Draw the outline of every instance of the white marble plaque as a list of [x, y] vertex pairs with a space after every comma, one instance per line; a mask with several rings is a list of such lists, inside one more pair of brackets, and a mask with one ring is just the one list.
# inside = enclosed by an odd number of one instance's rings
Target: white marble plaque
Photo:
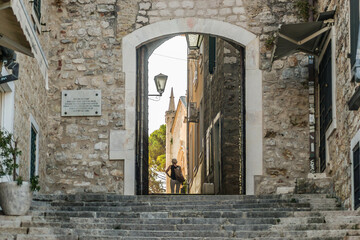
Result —
[[101, 90], [63, 90], [62, 93], [62, 103], [61, 116], [101, 116]]

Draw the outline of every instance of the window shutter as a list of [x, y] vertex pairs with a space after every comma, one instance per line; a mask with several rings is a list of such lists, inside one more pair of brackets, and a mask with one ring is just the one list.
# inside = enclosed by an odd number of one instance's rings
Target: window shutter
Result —
[[216, 38], [210, 36], [209, 39], [209, 72], [210, 74], [214, 74], [215, 67], [216, 53]]
[[320, 149], [319, 153], [320, 161], [320, 171], [323, 172], [326, 167], [326, 132], [330, 125], [332, 121], [332, 86], [332, 57], [331, 40], [327, 48], [323, 58], [319, 66], [319, 79], [320, 97], [319, 102], [320, 100]]
[[360, 156], [359, 149], [359, 143], [353, 150], [353, 165], [354, 187], [354, 205], [356, 210], [359, 207], [360, 203], [360, 164], [359, 160]]
[[34, 6], [33, 4], [34, 10], [34, 11], [39, 22], [40, 24], [41, 22], [41, 0], [34, 0]]
[[36, 144], [37, 138], [37, 134], [33, 126], [31, 126], [31, 139], [30, 146], [31, 150], [30, 159], [30, 177], [35, 177], [36, 173], [36, 160], [37, 148]]
[[351, 42], [351, 64], [353, 67], [354, 63], [355, 65], [357, 48], [359, 29], [359, 0], [351, 0], [350, 3], [350, 20], [351, 28], [350, 32]]

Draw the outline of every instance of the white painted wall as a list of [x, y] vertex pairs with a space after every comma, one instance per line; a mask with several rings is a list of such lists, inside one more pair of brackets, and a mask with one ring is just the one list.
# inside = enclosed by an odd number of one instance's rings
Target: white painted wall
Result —
[[[0, 104], [0, 113], [1, 111], [0, 118], [1, 116], [0, 123], [0, 128], [12, 133], [13, 132], [14, 120], [14, 113], [15, 107], [14, 109], [15, 93], [15, 86], [14, 82], [7, 82], [9, 83], [0, 84], [0, 95], [1, 99]], [[8, 73], [4, 67], [1, 70], [1, 76], [8, 75]], [[2, 177], [4, 178], [0, 178], [0, 182], [5, 181], [7, 181], [7, 177]]]
[[136, 90], [136, 49], [142, 45], [157, 39], [171, 35], [192, 32], [204, 34], [209, 34], [225, 38], [235, 42], [245, 47], [246, 51], [246, 139], [246, 187], [248, 195], [254, 194], [254, 175], [263, 175], [263, 121], [262, 98], [262, 73], [259, 67], [259, 52], [260, 46], [259, 39], [252, 33], [241, 27], [224, 22], [210, 19], [190, 18], [181, 18], [179, 19], [167, 20], [148, 25], [135, 31], [123, 38], [122, 42], [123, 70], [125, 73], [125, 99], [126, 113], [125, 124], [126, 130], [111, 131], [110, 144], [110, 159], [114, 160], [119, 159], [124, 159], [124, 195], [135, 195], [135, 138], [136, 108], [135, 104]]

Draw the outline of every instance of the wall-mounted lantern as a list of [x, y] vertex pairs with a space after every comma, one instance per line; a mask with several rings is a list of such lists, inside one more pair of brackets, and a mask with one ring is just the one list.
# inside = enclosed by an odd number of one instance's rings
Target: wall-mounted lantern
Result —
[[162, 96], [162, 95], [165, 90], [166, 85], [168, 77], [168, 76], [161, 73], [154, 77], [155, 85], [156, 85], [157, 91], [160, 94], [148, 94], [148, 96]]
[[186, 34], [186, 38], [188, 46], [189, 49], [192, 50], [198, 50], [200, 47], [203, 40], [203, 35], [197, 34]]

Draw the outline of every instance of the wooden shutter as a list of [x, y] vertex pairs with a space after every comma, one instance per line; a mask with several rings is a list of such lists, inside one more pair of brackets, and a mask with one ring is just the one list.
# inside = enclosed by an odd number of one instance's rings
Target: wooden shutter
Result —
[[30, 177], [35, 177], [36, 173], [36, 160], [37, 148], [36, 144], [37, 140], [37, 133], [33, 126], [31, 126], [31, 133], [30, 152]]
[[41, 22], [41, 0], [34, 0], [34, 6], [33, 4], [34, 10], [34, 11], [39, 22], [40, 24]]
[[214, 74], [216, 63], [216, 38], [210, 36], [209, 39], [209, 72], [210, 74]]
[[350, 25], [351, 49], [351, 64], [352, 66], [355, 64], [356, 58], [357, 45], [358, 41], [359, 27], [359, 0], [351, 0], [350, 3]]
[[326, 131], [330, 125], [332, 121], [332, 60], [331, 41], [327, 48], [319, 67], [319, 76], [320, 98], [320, 149], [319, 153], [320, 157], [320, 169], [322, 173], [325, 170], [326, 164]]
[[359, 201], [360, 195], [360, 158], [359, 143], [353, 150], [353, 168], [354, 174], [353, 172], [354, 180], [354, 204], [356, 210], [358, 208], [360, 204], [360, 199]]

